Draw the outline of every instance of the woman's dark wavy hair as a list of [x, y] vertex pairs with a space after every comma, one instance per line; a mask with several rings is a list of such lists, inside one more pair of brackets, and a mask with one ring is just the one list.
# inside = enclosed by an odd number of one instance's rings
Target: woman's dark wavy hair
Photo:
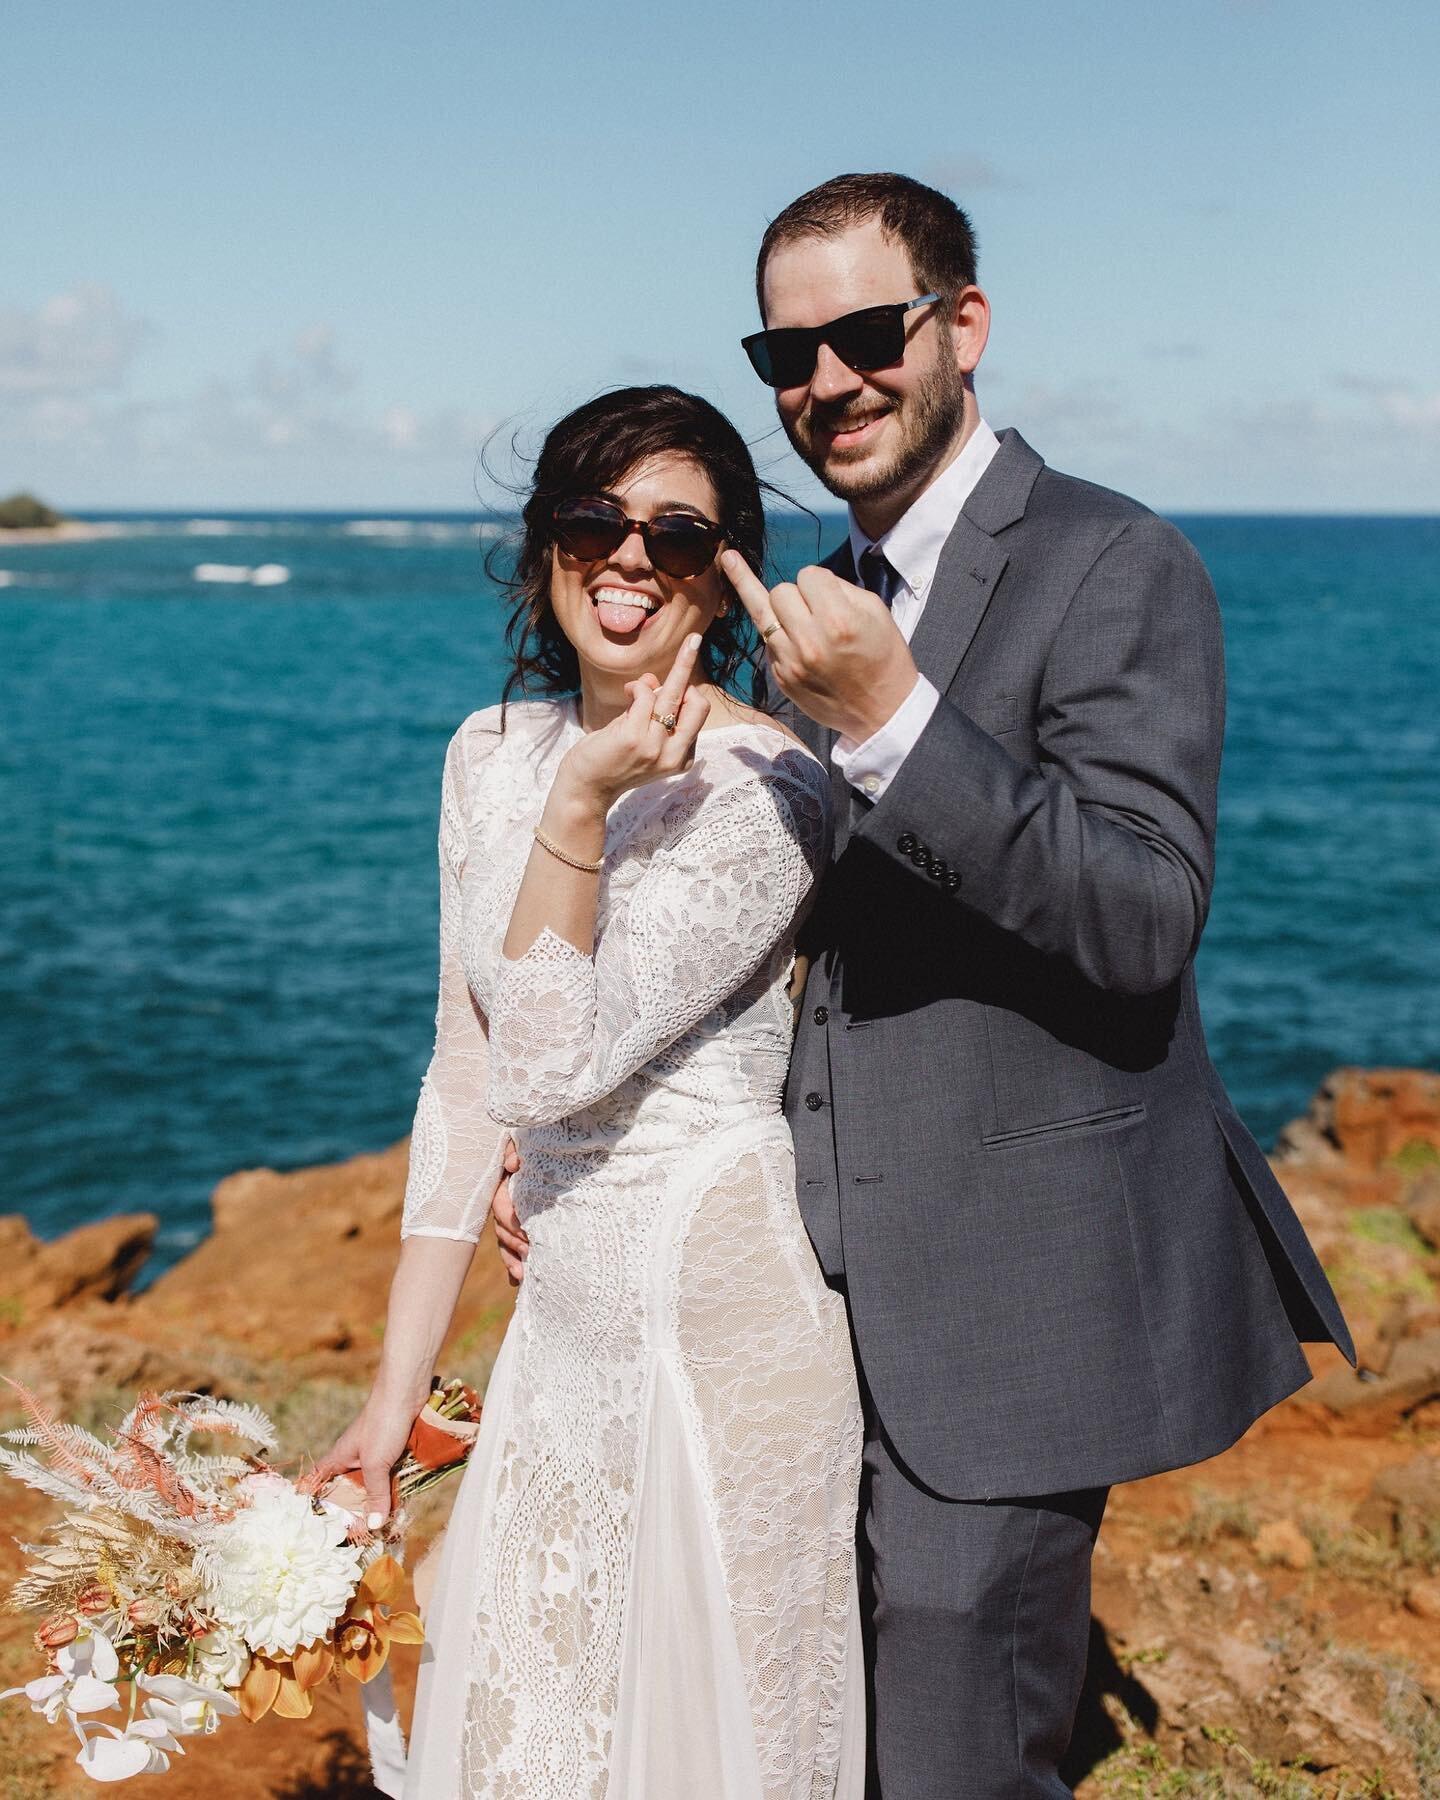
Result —
[[[727, 541], [757, 573], [763, 572], [766, 544], [763, 494], [778, 492], [758, 478], [747, 444], [727, 418], [706, 400], [666, 384], [615, 389], [597, 396], [561, 418], [546, 435], [523, 508], [518, 550], [513, 539], [493, 545], [485, 564], [511, 612], [505, 637], [514, 661], [502, 694], [505, 702], [522, 695], [565, 696], [579, 691], [579, 660], [554, 615], [550, 597], [554, 506], [563, 496], [614, 492], [629, 472], [659, 454], [688, 456], [707, 473], [718, 499], [718, 520]], [[733, 686], [743, 667], [755, 671], [754, 639], [745, 610], [733, 595], [729, 613], [714, 620], [701, 647], [703, 677], [722, 687]]]

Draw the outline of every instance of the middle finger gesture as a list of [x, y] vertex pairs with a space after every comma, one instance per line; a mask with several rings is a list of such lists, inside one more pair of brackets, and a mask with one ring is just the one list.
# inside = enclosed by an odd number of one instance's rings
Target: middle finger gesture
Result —
[[567, 782], [588, 788], [606, 807], [627, 790], [687, 769], [693, 762], [697, 739], [712, 706], [709, 696], [692, 684], [701, 646], [699, 634], [688, 635], [663, 683], [649, 673], [625, 684], [631, 702], [627, 710], [601, 729], [589, 734], [564, 757], [562, 767]]

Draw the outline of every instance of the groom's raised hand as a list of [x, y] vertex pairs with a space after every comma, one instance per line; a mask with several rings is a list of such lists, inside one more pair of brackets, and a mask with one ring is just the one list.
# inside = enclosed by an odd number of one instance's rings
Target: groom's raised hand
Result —
[[761, 635], [777, 686], [806, 716], [860, 744], [891, 718], [914, 687], [918, 672], [908, 645], [879, 597], [819, 566], [804, 567], [793, 581], [768, 590], [736, 551], [726, 550], [720, 559], [722, 568]]

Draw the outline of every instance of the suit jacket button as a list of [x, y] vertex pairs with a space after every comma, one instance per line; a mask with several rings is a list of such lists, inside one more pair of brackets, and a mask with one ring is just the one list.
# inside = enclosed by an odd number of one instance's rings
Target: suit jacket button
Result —
[[923, 869], [929, 866], [931, 854], [927, 847], [923, 845], [917, 845], [910, 853], [910, 857], [913, 864]]
[[949, 872], [948, 862], [942, 857], [934, 860], [930, 866], [930, 872], [937, 881], [944, 881]]
[[944, 887], [949, 891], [953, 892], [959, 889], [962, 883], [962, 877], [958, 871], [951, 871], [944, 878]]
[[822, 1004], [814, 1008], [813, 1019], [816, 1024], [823, 1026], [828, 1022], [829, 1015], [828, 1008]]
[[897, 841], [897, 849], [901, 855], [910, 856], [916, 848], [918, 841], [913, 832], [905, 831]]
[[810, 1092], [805, 1096], [804, 1103], [807, 1109], [811, 1111], [817, 1111], [823, 1106], [822, 1096], [816, 1092]]

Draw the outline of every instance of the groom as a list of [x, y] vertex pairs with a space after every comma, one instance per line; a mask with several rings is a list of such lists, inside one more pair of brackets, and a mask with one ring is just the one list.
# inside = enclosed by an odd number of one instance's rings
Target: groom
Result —
[[[1334, 1298], [1294, 1215], [1208, 1061], [1192, 968], [1210, 897], [1223, 708], [1221, 627], [1210, 581], [1186, 540], [1134, 501], [1053, 472], [1014, 430], [995, 435], [979, 413], [974, 380], [990, 322], [966, 215], [940, 194], [896, 174], [829, 180], [785, 209], [764, 234], [756, 275], [764, 330], [746, 343], [795, 449], [850, 510], [848, 540], [827, 562], [770, 592], [731, 554], [726, 571], [754, 619], [796, 726], [834, 773], [837, 843], [806, 933], [809, 971], [787, 1091], [803, 1215], [829, 1282], [847, 1296], [868, 1420], [861, 1521], [875, 1800], [1004, 1800], [1067, 1794], [1059, 1774], [1085, 1669], [1092, 1551], [1110, 1485], [1213, 1456], [1309, 1377], [1300, 1340], [1351, 1344]], [[502, 1195], [496, 1227], [514, 1251], [513, 1216]]]

